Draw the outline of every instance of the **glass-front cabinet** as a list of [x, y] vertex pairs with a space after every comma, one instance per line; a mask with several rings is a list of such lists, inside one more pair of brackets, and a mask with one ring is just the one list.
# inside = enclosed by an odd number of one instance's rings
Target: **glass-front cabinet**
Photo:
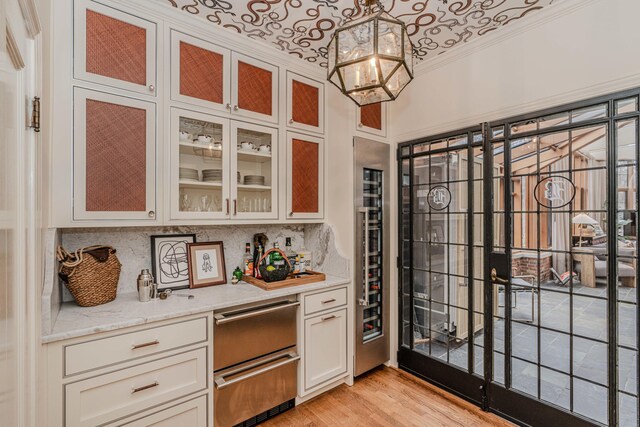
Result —
[[171, 207], [172, 217], [176, 219], [223, 219], [228, 217], [230, 212], [230, 188], [229, 184], [230, 166], [229, 120], [188, 110], [172, 109], [171, 118]]
[[277, 219], [277, 129], [234, 121], [193, 111], [174, 108], [171, 114], [171, 211], [173, 219]]
[[231, 153], [232, 176], [236, 177], [232, 185], [232, 198], [231, 217], [241, 219], [277, 219], [277, 129], [241, 122], [231, 121], [232, 144]]

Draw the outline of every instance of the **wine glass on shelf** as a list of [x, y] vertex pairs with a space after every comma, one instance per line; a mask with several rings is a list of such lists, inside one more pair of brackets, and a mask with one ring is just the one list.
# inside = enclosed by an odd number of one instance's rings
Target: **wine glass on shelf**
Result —
[[212, 200], [211, 201], [211, 196], [207, 195], [202, 195], [200, 198], [200, 211], [203, 212], [210, 212]]
[[181, 192], [180, 197], [180, 210], [183, 211], [190, 211], [192, 205], [192, 201], [189, 195], [185, 192]]

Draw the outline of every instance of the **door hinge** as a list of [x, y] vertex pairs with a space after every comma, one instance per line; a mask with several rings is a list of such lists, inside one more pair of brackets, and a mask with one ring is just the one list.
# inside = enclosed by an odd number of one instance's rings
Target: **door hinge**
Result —
[[32, 110], [30, 127], [36, 132], [40, 132], [40, 115], [41, 117], [40, 108], [40, 97], [34, 97], [32, 101]]

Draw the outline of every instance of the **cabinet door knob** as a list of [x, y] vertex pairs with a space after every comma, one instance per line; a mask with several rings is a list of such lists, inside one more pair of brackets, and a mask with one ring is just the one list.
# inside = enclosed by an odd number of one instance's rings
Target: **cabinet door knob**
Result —
[[227, 110], [231, 110], [231, 105], [230, 103], [226, 103], [225, 107]]
[[293, 216], [293, 212], [289, 212], [289, 215], [290, 217]]
[[234, 111], [238, 111], [239, 109], [238, 105], [234, 105], [233, 109]]
[[237, 216], [237, 199], [234, 199], [234, 216]]
[[361, 128], [363, 127], [363, 124], [362, 123], [358, 123], [358, 127]]
[[154, 92], [155, 90], [155, 86], [153, 85], [149, 85], [149, 90], [150, 92]]
[[293, 118], [292, 120], [291, 118], [288, 123], [291, 124], [295, 123], [294, 122]]
[[155, 217], [155, 212], [152, 210], [148, 212], [148, 216], [152, 218]]
[[228, 197], [226, 200], [226, 215], [229, 215], [230, 211], [230, 205]]

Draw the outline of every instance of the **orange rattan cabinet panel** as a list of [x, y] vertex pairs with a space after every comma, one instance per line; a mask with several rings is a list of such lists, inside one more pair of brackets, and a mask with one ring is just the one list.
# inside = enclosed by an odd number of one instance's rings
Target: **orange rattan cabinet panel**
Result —
[[220, 104], [223, 104], [224, 80], [224, 60], [223, 55], [180, 41], [180, 94], [191, 97]]
[[145, 86], [147, 82], [147, 38], [146, 29], [91, 10], [86, 9], [86, 72]]
[[292, 82], [292, 120], [295, 122], [317, 127], [319, 126], [319, 89], [315, 87], [293, 79]]
[[319, 213], [319, 144], [299, 139], [293, 139], [291, 151], [292, 171], [291, 195], [292, 209], [293, 213]]
[[146, 111], [138, 108], [88, 99], [86, 105], [86, 208], [87, 212], [96, 211], [133, 212], [146, 210], [146, 164], [147, 158]]
[[273, 88], [273, 75], [271, 71], [240, 61], [238, 61], [237, 70], [237, 106], [241, 109], [271, 116], [273, 111], [272, 86]]
[[361, 107], [360, 114], [360, 121], [363, 126], [374, 129], [382, 130], [382, 107], [381, 103], [377, 103], [373, 104], [369, 104]]

